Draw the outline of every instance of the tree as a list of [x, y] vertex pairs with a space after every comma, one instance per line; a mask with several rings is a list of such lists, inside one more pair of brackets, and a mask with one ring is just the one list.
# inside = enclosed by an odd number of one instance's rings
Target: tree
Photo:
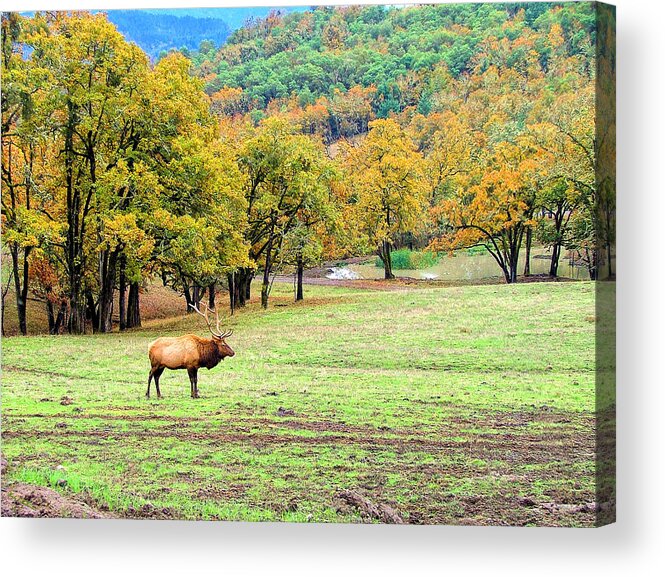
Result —
[[469, 173], [473, 166], [474, 159], [478, 157], [477, 146], [472, 130], [455, 114], [450, 112], [432, 114], [427, 117], [420, 114], [415, 115], [409, 126], [409, 132], [416, 145], [417, 150], [424, 155], [423, 174], [426, 180], [428, 189], [430, 206], [435, 206], [445, 195], [450, 188], [454, 186], [455, 177]]
[[[587, 253], [590, 238], [598, 238], [599, 220], [597, 210], [598, 197], [596, 177], [597, 164], [593, 117], [594, 113], [594, 87], [581, 79], [577, 79], [581, 84], [576, 94], [565, 93], [553, 96], [546, 95], [538, 105], [543, 108], [544, 121], [530, 126], [530, 133], [536, 146], [542, 151], [539, 158], [540, 170], [547, 178], [538, 195], [538, 205], [552, 219], [541, 219], [538, 230], [539, 239], [552, 248], [550, 274], [556, 277], [561, 247], [579, 244]], [[595, 254], [589, 261], [592, 267], [592, 279], [596, 273], [598, 258]], [[577, 239], [570, 237], [574, 232], [583, 236]], [[581, 211], [588, 214], [577, 217]]]
[[[247, 219], [246, 240], [249, 247], [249, 257], [255, 264], [262, 264], [263, 272], [261, 295], [262, 306], [267, 308], [270, 286], [270, 275], [276, 265], [283, 264], [282, 254], [285, 238], [298, 223], [299, 215], [315, 207], [316, 199], [325, 188], [324, 174], [327, 169], [327, 161], [322, 143], [304, 135], [296, 134], [294, 128], [283, 118], [273, 117], [263, 120], [257, 129], [246, 132], [238, 159], [241, 169], [245, 174], [245, 194], [247, 202]], [[239, 271], [236, 287], [237, 304], [242, 306], [249, 297], [250, 283], [255, 271], [248, 267]]]
[[342, 137], [347, 138], [364, 133], [368, 130], [369, 124], [374, 116], [371, 103], [376, 93], [376, 89], [373, 85], [366, 88], [356, 85], [345, 92], [335, 89], [330, 105], [331, 119], [334, 130], [333, 134], [338, 138]]
[[169, 162], [161, 168], [162, 192], [160, 196], [160, 207], [149, 220], [152, 234], [156, 240], [153, 262], [168, 284], [184, 293], [187, 313], [192, 311], [190, 304], [198, 304], [203, 294], [203, 287], [213, 287], [231, 272], [249, 265], [248, 248], [244, 240], [246, 221], [246, 202], [242, 192], [242, 176], [229, 148], [217, 139], [211, 140], [195, 137], [182, 137], [172, 142]]
[[26, 56], [25, 40], [30, 27], [27, 20], [14, 13], [2, 13], [2, 20], [2, 147], [2, 223], [4, 231], [4, 240], [11, 256], [19, 329], [22, 335], [27, 334], [27, 302], [30, 278], [30, 255], [48, 239], [56, 239], [60, 230], [56, 227], [52, 227], [45, 208], [51, 201], [51, 192], [46, 190], [51, 176], [49, 165], [53, 154], [48, 133], [42, 125], [38, 111], [43, 101], [40, 90], [45, 81], [45, 71], [34, 65]]
[[[128, 43], [103, 15], [57, 13], [46, 20], [36, 15], [32, 32], [26, 39], [33, 49], [29, 62], [48, 79], [40, 87], [40, 125], [50, 127], [56, 135], [57, 146], [62, 149], [56, 160], [63, 184], [54, 191], [62, 200], [66, 233], [63, 248], [69, 298], [69, 330], [77, 334], [85, 331], [86, 312], [92, 319], [95, 330], [110, 331], [116, 267], [123, 243], [110, 243], [103, 227], [132, 200], [133, 189], [125, 182], [119, 183], [119, 174], [132, 171], [140, 138], [139, 127], [146, 111], [140, 93], [149, 70], [147, 58], [137, 46]], [[93, 275], [87, 267], [92, 258], [97, 261], [97, 274]]]
[[521, 138], [516, 145], [505, 143], [499, 145], [488, 167], [479, 167], [468, 185], [460, 188], [453, 197], [442, 202], [434, 214], [448, 227], [449, 232], [434, 240], [429, 247], [434, 250], [452, 250], [480, 245], [485, 247], [500, 267], [507, 283], [514, 283], [517, 279], [519, 254], [526, 228], [535, 224], [532, 218], [536, 180], [534, 156], [536, 152], [527, 139]]
[[280, 259], [283, 264], [294, 266], [296, 275], [295, 296], [296, 301], [304, 299], [303, 280], [305, 268], [320, 264], [324, 256], [341, 229], [339, 204], [333, 192], [339, 176], [331, 163], [322, 162], [320, 166], [324, 169], [307, 184], [309, 191], [308, 198], [302, 208], [298, 211], [295, 225], [284, 234]]
[[418, 230], [423, 225], [427, 200], [427, 188], [422, 177], [423, 159], [400, 126], [392, 119], [371, 121], [369, 134], [357, 148], [347, 147], [342, 158], [347, 175], [353, 191], [350, 201], [354, 208], [354, 222], [357, 227], [357, 233], [363, 236], [369, 245], [376, 247], [383, 264], [386, 279], [393, 279], [391, 253], [396, 235]]

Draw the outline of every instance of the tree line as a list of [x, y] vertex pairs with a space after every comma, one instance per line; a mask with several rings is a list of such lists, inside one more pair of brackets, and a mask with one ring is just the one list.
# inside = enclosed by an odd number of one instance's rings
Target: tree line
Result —
[[[310, 102], [298, 95], [276, 96], [261, 109], [247, 104], [244, 89], [227, 84], [212, 92], [200, 65], [174, 51], [152, 66], [138, 46], [128, 43], [103, 14], [39, 13], [31, 18], [2, 14], [2, 220], [21, 332], [27, 333], [26, 308], [28, 290], [46, 303], [50, 333], [112, 330], [114, 313], [122, 330], [140, 325], [140, 294], [146, 280], [157, 279], [184, 295], [186, 309], [207, 297], [213, 309], [218, 288], [227, 289], [231, 309], [247, 304], [255, 277], [259, 275], [262, 305], [266, 308], [275, 273], [290, 268], [299, 280], [295, 297], [302, 298], [302, 270], [325, 259], [376, 252], [382, 260], [386, 278], [392, 278], [391, 250], [408, 242], [439, 252], [483, 244], [495, 259], [507, 282], [516, 282], [518, 254], [535, 240], [552, 248], [551, 274], [555, 275], [562, 249], [576, 249], [595, 278], [601, 253], [596, 245], [613, 243], [613, 205], [613, 178], [597, 179], [603, 148], [612, 147], [611, 123], [603, 132], [595, 129], [596, 91], [595, 37], [586, 31], [587, 52], [572, 54], [564, 28], [554, 18], [544, 33], [529, 26], [524, 9], [506, 19], [502, 38], [486, 35], [461, 73], [440, 62], [419, 79], [406, 74], [395, 81], [422, 95], [384, 116], [374, 103], [375, 85], [356, 85]], [[235, 34], [255, 42], [257, 25], [274, 31], [283, 19], [306, 18], [306, 14], [270, 17]], [[604, 72], [613, 73], [613, 54], [603, 56]], [[539, 55], [545, 42], [548, 54], [546, 63]], [[421, 106], [425, 90], [429, 105]]]

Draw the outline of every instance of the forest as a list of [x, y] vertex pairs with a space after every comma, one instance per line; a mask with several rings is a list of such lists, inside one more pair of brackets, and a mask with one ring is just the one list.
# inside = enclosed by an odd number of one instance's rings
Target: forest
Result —
[[218, 45], [223, 44], [231, 32], [230, 28], [225, 21], [218, 19], [197, 17], [187, 14], [178, 15], [158, 12], [155, 13], [141, 10], [111, 10], [106, 13], [109, 21], [113, 23], [129, 42], [133, 42], [140, 46], [152, 59], [157, 59], [161, 55], [165, 54], [174, 46], [183, 51], [196, 49], [203, 39]]
[[183, 311], [207, 297], [212, 309], [219, 289], [227, 292], [231, 310], [247, 304], [257, 278], [263, 308], [268, 306], [274, 274], [293, 270], [301, 284], [303, 270], [327, 260], [376, 254], [388, 280], [394, 278], [392, 253], [403, 246], [443, 255], [465, 248], [482, 247], [495, 259], [497, 274], [510, 284], [531, 271], [519, 269], [519, 258], [537, 243], [551, 251], [549, 276], [556, 277], [562, 253], [571, 250], [593, 278], [613, 277], [614, 209], [614, 91], [613, 15], [588, 3], [520, 3], [402, 7], [324, 7], [251, 19], [220, 47], [204, 40], [195, 52], [172, 50], [152, 64], [144, 51], [124, 37], [102, 12], [38, 13], [31, 17], [2, 14], [2, 216], [4, 260], [2, 296], [15, 296], [20, 332], [25, 335], [28, 294], [45, 304], [51, 333], [111, 332], [115, 314], [121, 331], [140, 325], [140, 296], [149, 282], [172, 287], [184, 297]]

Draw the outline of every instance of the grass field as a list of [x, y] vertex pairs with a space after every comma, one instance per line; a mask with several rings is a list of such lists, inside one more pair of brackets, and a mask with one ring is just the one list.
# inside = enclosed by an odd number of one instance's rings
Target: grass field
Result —
[[585, 503], [594, 501], [595, 316], [593, 283], [575, 282], [375, 291], [308, 285], [304, 303], [292, 303], [290, 285], [276, 285], [267, 313], [255, 303], [228, 320], [236, 356], [199, 375], [200, 400], [190, 399], [186, 371], [165, 372], [161, 382], [164, 400], [144, 399], [148, 372], [147, 345], [157, 336], [207, 331], [197, 315], [150, 321], [141, 331], [121, 334], [3, 339], [2, 452], [8, 463], [4, 480], [48, 486], [118, 517], [335, 522], [378, 521], [340, 496], [344, 490], [353, 490], [375, 504], [389, 506], [409, 523], [562, 525], [589, 526], [595, 517]]

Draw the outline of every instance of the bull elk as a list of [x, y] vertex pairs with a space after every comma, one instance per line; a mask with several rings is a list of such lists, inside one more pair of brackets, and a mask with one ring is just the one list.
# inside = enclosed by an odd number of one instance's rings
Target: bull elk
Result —
[[232, 335], [232, 330], [224, 332], [220, 329], [219, 314], [215, 311], [216, 318], [216, 331], [212, 327], [208, 315], [209, 310], [206, 306], [204, 314], [195, 305], [189, 304], [193, 309], [204, 318], [212, 335], [212, 338], [202, 338], [193, 334], [189, 334], [179, 337], [166, 337], [158, 338], [149, 345], [150, 370], [146, 398], [150, 398], [150, 387], [153, 377], [158, 398], [162, 398], [159, 385], [159, 380], [165, 368], [173, 370], [182, 369], [187, 369], [190, 381], [191, 398], [199, 398], [197, 382], [197, 373], [199, 368], [211, 369], [227, 357], [232, 357], [236, 354], [224, 340]]

